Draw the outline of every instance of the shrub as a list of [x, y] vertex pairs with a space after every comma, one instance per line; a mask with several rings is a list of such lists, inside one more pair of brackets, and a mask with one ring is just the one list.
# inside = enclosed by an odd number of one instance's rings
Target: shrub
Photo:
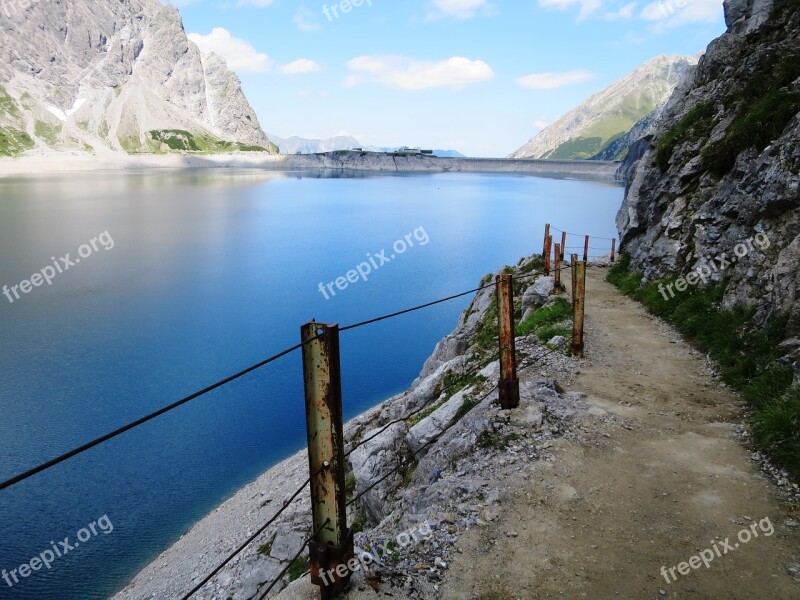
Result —
[[676, 147], [688, 141], [694, 140], [708, 133], [713, 127], [713, 102], [701, 102], [694, 106], [681, 120], [662, 135], [657, 145], [655, 153], [655, 162], [663, 173], [667, 171], [673, 154]]

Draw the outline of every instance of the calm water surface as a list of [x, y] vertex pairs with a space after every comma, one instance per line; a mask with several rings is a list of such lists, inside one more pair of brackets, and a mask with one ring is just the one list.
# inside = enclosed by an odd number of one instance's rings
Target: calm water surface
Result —
[[[300, 325], [311, 318], [347, 324], [470, 289], [487, 273], [540, 250], [545, 221], [567, 230], [611, 237], [623, 190], [616, 185], [529, 177], [455, 174], [399, 176], [322, 176], [241, 171], [191, 171], [97, 174], [0, 180], [0, 285], [15, 286], [69, 252], [74, 261], [81, 246], [106, 231], [111, 241], [61, 274], [12, 303], [0, 295], [0, 479], [5, 479], [118, 427], [298, 342]], [[0, 598], [82, 600], [107, 598], [199, 518], [276, 461], [301, 448], [305, 438], [300, 354], [294, 354], [127, 434], [0, 493], [0, 569], [12, 570], [94, 521], [107, 514], [114, 531], [99, 535], [11, 588], [0, 579]], [[344, 411], [349, 418], [410, 385], [437, 341], [454, 327], [469, 297], [342, 335]], [[416, 229], [415, 246], [327, 301], [318, 288], [380, 252]]]

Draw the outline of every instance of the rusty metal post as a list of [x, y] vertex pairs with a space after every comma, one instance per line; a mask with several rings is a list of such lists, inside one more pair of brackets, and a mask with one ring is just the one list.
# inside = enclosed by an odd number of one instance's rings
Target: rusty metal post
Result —
[[548, 235], [545, 239], [544, 265], [544, 275], [548, 276], [550, 274], [551, 266], [551, 258], [552, 240], [552, 236]]
[[496, 286], [498, 310], [500, 357], [500, 373], [499, 394], [500, 404], [503, 409], [511, 409], [519, 406], [520, 396], [516, 362], [514, 317], [513, 296], [513, 282], [511, 274], [497, 275]]
[[311, 321], [301, 327], [303, 363], [308, 444], [313, 531], [319, 531], [309, 546], [312, 583], [321, 587], [322, 599], [326, 600], [345, 588], [350, 579], [351, 569], [342, 567], [354, 556], [353, 535], [346, 522], [345, 468], [338, 324], [325, 325]]
[[555, 246], [555, 258], [554, 277], [554, 281], [553, 292], [558, 294], [561, 290], [561, 265], [563, 257], [563, 248], [560, 244], [556, 243]]
[[562, 260], [563, 262], [566, 249], [566, 232], [562, 232], [561, 241], [561, 256], [560, 254], [561, 262]]
[[586, 235], [585, 238], [583, 261], [586, 262], [588, 261], [589, 248], [590, 240], [590, 236]]
[[612, 263], [615, 262], [616, 254], [616, 238], [615, 238], [613, 239], [612, 239], [611, 260]]
[[542, 256], [543, 260], [547, 255], [548, 250], [547, 249], [547, 240], [550, 235], [550, 225], [548, 222], [545, 226], [543, 246], [543, 251]]
[[572, 348], [573, 354], [582, 358], [584, 355], [584, 325], [585, 303], [585, 291], [586, 261], [581, 262], [577, 260], [577, 255], [572, 254], [573, 300], [573, 321]]

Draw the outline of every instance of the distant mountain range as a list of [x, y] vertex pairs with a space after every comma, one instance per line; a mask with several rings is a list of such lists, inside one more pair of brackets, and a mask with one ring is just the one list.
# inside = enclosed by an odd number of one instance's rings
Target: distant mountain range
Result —
[[[295, 136], [284, 138], [273, 135], [268, 136], [278, 147], [281, 154], [311, 154], [331, 152], [342, 150], [351, 150], [358, 148], [370, 152], [396, 152], [400, 147], [387, 147], [365, 146], [352, 136], [338, 136], [326, 139], [312, 139]], [[464, 155], [454, 150], [442, 150], [434, 149], [434, 155], [441, 157], [450, 157], [463, 158]]]
[[639, 139], [647, 123], [654, 123], [658, 114], [680, 81], [697, 61], [696, 57], [675, 55], [667, 56], [662, 55], [649, 60], [632, 72], [586, 100], [537, 134], [508, 158], [560, 159], [601, 159], [612, 160], [624, 158], [633, 139], [627, 135], [641, 120], [645, 119], [644, 125], [638, 126], [633, 138]]
[[59, 2], [4, 2], [0, 34], [0, 156], [13, 156], [30, 149], [91, 152], [124, 151], [129, 153], [220, 152], [256, 150], [277, 151], [259, 125], [258, 118], [243, 94], [238, 76], [215, 54], [203, 54], [186, 36], [178, 9], [157, 0], [67, 0]]

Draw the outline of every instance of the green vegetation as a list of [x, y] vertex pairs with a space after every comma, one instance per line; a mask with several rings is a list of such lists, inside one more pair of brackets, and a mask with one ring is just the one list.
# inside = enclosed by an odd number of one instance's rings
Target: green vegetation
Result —
[[710, 354], [718, 363], [722, 380], [741, 392], [754, 409], [753, 426], [753, 437], [755, 445], [796, 475], [800, 475], [800, 394], [796, 388], [790, 388], [793, 376], [792, 369], [778, 362], [780, 355], [777, 346], [784, 336], [785, 322], [776, 319], [760, 330], [752, 321], [754, 309], [741, 306], [728, 309], [721, 307], [727, 283], [705, 288], [690, 288], [665, 301], [658, 284], [666, 286], [675, 279], [655, 281], [643, 286], [641, 274], [630, 272], [630, 256], [624, 253], [610, 271], [607, 279], [626, 294], [643, 303], [649, 311], [670, 323], [699, 349]]
[[701, 154], [703, 166], [719, 178], [730, 172], [740, 153], [750, 147], [761, 153], [772, 141], [779, 137], [800, 110], [800, 93], [791, 91], [791, 86], [800, 76], [800, 54], [785, 54], [777, 51], [769, 54], [749, 78], [740, 92], [725, 98], [724, 103], [728, 108], [737, 106], [737, 115], [726, 131], [724, 138], [706, 147]]
[[547, 159], [554, 160], [585, 159], [598, 153], [603, 146], [603, 139], [599, 137], [579, 137], [567, 141], [548, 154]]
[[[464, 389], [485, 383], [487, 381], [486, 377], [476, 374], [459, 375], [449, 370], [444, 376], [434, 392], [434, 396], [438, 396], [444, 393], [443, 398], [412, 417], [408, 420], [409, 426], [413, 426], [417, 424], [440, 408], [444, 404], [455, 394]], [[465, 400], [457, 413], [457, 417], [459, 418], [468, 412], [475, 404], [465, 408], [464, 404], [468, 404], [469, 400]]]
[[153, 130], [148, 133], [158, 149], [164, 143], [170, 150], [182, 152], [196, 152], [209, 154], [240, 151], [245, 152], [263, 152], [267, 150], [260, 146], [243, 144], [238, 142], [230, 142], [218, 139], [209, 135], [203, 135], [197, 136], [188, 131], [176, 129]]
[[310, 563], [310, 558], [306, 555], [299, 557], [292, 562], [289, 567], [287, 572], [290, 583], [300, 578], [309, 569]]
[[277, 537], [277, 533], [272, 535], [272, 537], [269, 541], [264, 543], [259, 546], [257, 550], [258, 554], [263, 555], [261, 556], [269, 557], [271, 552], [272, 547], [276, 537]]
[[0, 116], [7, 116], [12, 118], [16, 121], [19, 121], [21, 117], [19, 109], [14, 99], [9, 95], [4, 87], [0, 85]]
[[539, 271], [543, 269], [544, 265], [544, 259], [540, 256], [535, 256], [532, 260], [522, 267], [517, 271], [517, 277], [530, 273], [534, 271]]
[[441, 382], [437, 388], [437, 393], [445, 392], [445, 400], [447, 400], [460, 390], [486, 382], [487, 380], [484, 376], [476, 374], [459, 375], [449, 370], [443, 377]]
[[485, 430], [477, 437], [477, 444], [480, 448], [487, 449], [505, 450], [522, 437], [514, 433], [504, 435], [493, 431]]
[[570, 301], [560, 296], [552, 303], [537, 310], [526, 319], [516, 325], [516, 336], [520, 337], [535, 334], [541, 341], [545, 342], [558, 335], [570, 336], [571, 330], [558, 325], [572, 318], [572, 307]]
[[29, 149], [33, 148], [35, 144], [29, 135], [25, 132], [17, 129], [11, 128], [4, 129], [0, 128], [0, 156], [13, 157]]
[[420, 422], [432, 414], [445, 403], [446, 400], [442, 400], [430, 406], [424, 410], [408, 419], [409, 427], [412, 427]]
[[674, 151], [676, 147], [685, 143], [696, 140], [708, 134], [714, 126], [713, 117], [713, 102], [702, 102], [695, 105], [677, 124], [672, 127], [659, 139], [655, 154], [655, 162], [663, 173], [667, 171]]
[[5, 123], [0, 129], [0, 156], [13, 157], [18, 155], [29, 149], [34, 147], [34, 143], [30, 136], [24, 130], [24, 126], [17, 103], [6, 91], [4, 87], [0, 85], [0, 122]]
[[753, 436], [761, 448], [765, 449], [776, 461], [788, 467], [795, 475], [800, 473], [800, 385], [794, 385], [784, 395], [776, 397], [757, 412], [753, 422]]
[[45, 141], [50, 147], [55, 145], [62, 130], [61, 124], [53, 125], [46, 122], [37, 120], [35, 123], [35, 135]]
[[346, 475], [345, 482], [345, 490], [348, 494], [352, 494], [356, 488], [356, 482], [357, 484], [355, 473], [351, 472]]
[[457, 411], [455, 416], [456, 420], [460, 420], [462, 418], [472, 410], [478, 403], [477, 399], [473, 397], [465, 397], [461, 405]]
[[[476, 334], [476, 344], [480, 351], [487, 351], [496, 346], [498, 342], [499, 333], [498, 314], [498, 307], [496, 293], [491, 296], [491, 303], [484, 316], [483, 320], [479, 323]], [[482, 282], [481, 285], [487, 285]]]
[[192, 133], [184, 130], [170, 129], [172, 130], [154, 130], [149, 132], [151, 138], [155, 141], [166, 145], [169, 149], [179, 151], [200, 151], [200, 147], [198, 146]]
[[367, 520], [365, 515], [359, 514], [353, 521], [351, 528], [354, 534], [363, 532], [366, 526]]
[[589, 128], [581, 132], [581, 136], [567, 141], [549, 153], [545, 158], [555, 160], [562, 159], [593, 159], [615, 141], [626, 134], [639, 121], [650, 113], [655, 108], [655, 104], [645, 95], [639, 91], [635, 91], [620, 100], [606, 116]]

